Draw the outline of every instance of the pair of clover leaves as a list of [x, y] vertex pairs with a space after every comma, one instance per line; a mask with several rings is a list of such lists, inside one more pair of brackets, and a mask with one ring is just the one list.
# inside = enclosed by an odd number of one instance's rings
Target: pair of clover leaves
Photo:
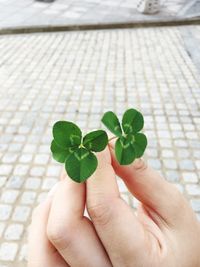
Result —
[[[53, 140], [51, 144], [51, 151], [54, 159], [59, 162], [65, 164], [65, 169], [69, 177], [76, 182], [80, 183], [83, 182], [93, 174], [97, 167], [98, 163], [97, 158], [93, 152], [99, 152], [105, 149], [109, 141], [107, 133], [103, 130], [97, 130], [90, 132], [83, 137], [80, 128], [72, 122], [68, 121], [57, 121], [53, 127]], [[140, 133], [144, 125], [144, 120], [142, 114], [138, 111], [134, 109], [128, 109], [123, 115], [122, 121], [121, 125], [115, 113], [109, 111], [104, 114], [101, 120], [104, 125], [114, 134], [117, 139], [115, 143], [115, 152], [116, 158], [120, 165], [127, 165], [132, 163], [136, 158], [140, 158], [143, 155], [147, 145], [147, 137], [142, 133]]]

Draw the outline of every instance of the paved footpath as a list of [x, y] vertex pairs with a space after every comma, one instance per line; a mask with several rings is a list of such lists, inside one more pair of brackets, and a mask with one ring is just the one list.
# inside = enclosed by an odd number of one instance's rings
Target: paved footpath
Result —
[[[38, 203], [44, 199], [49, 189], [57, 182], [61, 169], [60, 165], [52, 160], [49, 149], [51, 138], [51, 129], [54, 122], [61, 119], [76, 121], [84, 131], [100, 127], [100, 119], [104, 111], [112, 110], [121, 116], [126, 107], [135, 107], [142, 111], [145, 117], [145, 132], [148, 136], [149, 144], [146, 156], [150, 165], [157, 169], [170, 181], [175, 184], [188, 199], [196, 213], [200, 218], [200, 118], [199, 114], [200, 96], [200, 86], [199, 71], [186, 49], [183, 31], [190, 31], [190, 27], [173, 27], [169, 28], [160, 28], [116, 30], [20, 35], [0, 36], [0, 191], [0, 267], [26, 267], [26, 238], [32, 210]], [[118, 180], [119, 185], [122, 196], [131, 206], [136, 206], [136, 201], [128, 192], [122, 181]], [[200, 27], [196, 26], [191, 29], [199, 37]]]
[[[179, 17], [179, 12], [186, 8], [188, 4], [188, 0], [161, 0], [161, 9], [159, 13], [152, 15], [144, 15], [137, 12], [136, 7], [139, 0], [60, 0], [56, 0], [52, 3], [44, 3], [32, 0], [0, 0], [0, 29], [7, 28], [24, 27], [66, 25], [104, 24], [107, 23], [113, 24], [118, 23], [128, 23], [136, 21], [151, 21], [174, 20], [178, 18], [184, 18], [186, 11], [182, 12]], [[200, 7], [199, 10], [194, 16], [198, 16], [200, 13]], [[199, 9], [195, 7], [195, 11]]]

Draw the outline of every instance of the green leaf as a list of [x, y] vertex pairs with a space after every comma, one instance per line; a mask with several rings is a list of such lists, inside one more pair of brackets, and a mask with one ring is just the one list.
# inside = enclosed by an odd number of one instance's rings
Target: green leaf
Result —
[[77, 125], [71, 122], [67, 121], [59, 121], [55, 123], [53, 127], [53, 135], [54, 139], [58, 145], [64, 148], [76, 146], [79, 146], [81, 142], [82, 135], [81, 131]]
[[104, 150], [108, 143], [108, 137], [106, 132], [102, 130], [98, 130], [88, 133], [83, 139], [83, 145], [88, 149], [92, 151], [99, 152], [103, 150]]
[[144, 153], [145, 150], [147, 146], [147, 139], [145, 135], [141, 133], [137, 133], [134, 137], [135, 141], [133, 144], [134, 148], [135, 148], [136, 158], [140, 158]]
[[58, 145], [55, 141], [54, 139], [51, 144], [51, 150], [53, 158], [57, 161], [61, 163], [64, 163], [66, 159], [73, 151], [73, 149], [71, 148], [63, 148]]
[[109, 112], [106, 112], [103, 116], [101, 120], [106, 127], [114, 134], [119, 137], [122, 136], [122, 132], [121, 128], [120, 123], [116, 115], [116, 114], [111, 111], [107, 111]]
[[79, 183], [83, 182], [90, 176], [91, 176], [96, 169], [98, 164], [96, 156], [91, 152], [84, 148], [78, 148], [69, 156], [65, 162], [65, 168], [67, 172], [68, 175], [75, 181]]
[[132, 137], [128, 136], [130, 137], [124, 137], [118, 138], [115, 144], [115, 154], [117, 159], [121, 166], [122, 165], [127, 165], [133, 162], [135, 158], [135, 150], [132, 144]]
[[138, 132], [142, 129], [144, 125], [144, 121], [143, 117], [141, 113], [134, 109], [129, 109], [124, 113], [122, 121], [122, 126], [125, 134], [134, 134]]

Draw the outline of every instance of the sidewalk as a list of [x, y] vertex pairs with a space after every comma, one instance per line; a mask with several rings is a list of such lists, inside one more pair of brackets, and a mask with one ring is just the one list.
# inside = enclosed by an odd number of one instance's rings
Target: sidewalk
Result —
[[[186, 197], [200, 220], [200, 126], [199, 109], [200, 101], [199, 86], [200, 82], [199, 71], [191, 57], [192, 53], [196, 59], [195, 51], [185, 40], [194, 35], [197, 40], [200, 36], [200, 26], [194, 27], [170, 27], [117, 30], [47, 33], [0, 36], [0, 187], [0, 267], [26, 267], [26, 239], [32, 211], [35, 206], [44, 199], [48, 191], [57, 182], [61, 169], [60, 164], [52, 160], [49, 147], [52, 137], [52, 126], [56, 120], [71, 120], [77, 123], [85, 132], [102, 126], [99, 121], [103, 113], [108, 110], [113, 110], [120, 116], [127, 107], [136, 107], [144, 113], [145, 123], [144, 130], [148, 137], [149, 143], [146, 155], [149, 164], [162, 173], [167, 180], [175, 184]], [[122, 181], [118, 180], [121, 195], [133, 208], [138, 203], [128, 192]]]
[[[106, 24], [125, 23], [161, 21], [172, 21], [185, 18], [196, 17], [200, 14], [200, 10], [193, 16], [187, 15], [186, 17], [187, 12], [188, 0], [171, 0], [161, 1], [161, 10], [159, 13], [152, 15], [145, 15], [141, 14], [136, 10], [137, 0], [83, 0], [79, 1], [65, 0], [57, 0], [53, 3], [44, 3], [31, 0], [0, 0], [0, 29], [10, 28], [29, 27], [61, 26], [78, 25], [89, 25]], [[195, 11], [199, 9], [195, 7]]]
[[[104, 111], [113, 110], [120, 116], [127, 107], [137, 108], [144, 114], [145, 122], [144, 130], [148, 138], [148, 147], [145, 155], [149, 164], [163, 174], [166, 179], [174, 184], [186, 197], [200, 220], [200, 119], [199, 115], [200, 97], [200, 47], [200, 26], [186, 26], [182, 27], [158, 27], [115, 30], [59, 32], [13, 35], [0, 35], [0, 204], [0, 267], [27, 267], [27, 233], [33, 208], [46, 197], [47, 193], [58, 180], [62, 167], [52, 159], [49, 146], [52, 138], [52, 125], [58, 120], [70, 120], [76, 122], [84, 132], [101, 127], [100, 119]], [[28, 0], [0, 0], [0, 29], [13, 28], [66, 26], [73, 25], [88, 25], [145, 22], [198, 18], [200, 11], [200, 0], [179, 0], [163, 1], [161, 12], [155, 15], [142, 15], [135, 10], [137, 0], [56, 0], [52, 5]], [[131, 196], [122, 181], [117, 179], [121, 196], [134, 209], [138, 201]]]

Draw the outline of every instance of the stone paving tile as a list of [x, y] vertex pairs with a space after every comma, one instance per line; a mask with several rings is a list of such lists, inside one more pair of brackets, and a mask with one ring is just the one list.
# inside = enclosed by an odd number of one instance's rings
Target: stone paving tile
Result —
[[[53, 123], [57, 120], [72, 120], [80, 124], [84, 132], [101, 126], [100, 119], [103, 112], [108, 110], [114, 110], [120, 116], [127, 107], [134, 107], [140, 109], [145, 117], [145, 131], [149, 139], [149, 144], [146, 155], [149, 164], [156, 168], [186, 196], [199, 217], [200, 187], [199, 165], [200, 149], [199, 137], [200, 129], [199, 113], [200, 95], [199, 86], [200, 82], [198, 70], [185, 49], [180, 28], [167, 28], [79, 32], [5, 36], [0, 37], [0, 193], [0, 266], [14, 267], [21, 267], [26, 266], [26, 238], [32, 210], [40, 202], [46, 197], [47, 193], [57, 181], [62, 167], [51, 158], [49, 148], [51, 140], [51, 130]], [[135, 208], [138, 201], [129, 194], [123, 182], [119, 180], [118, 183], [123, 199]], [[200, 32], [200, 26], [195, 29]]]
[[142, 21], [161, 20], [165, 19], [174, 20], [180, 10], [185, 6], [186, 0], [175, 0], [161, 1], [161, 8], [160, 12], [152, 16], [141, 14], [135, 9], [139, 0], [110, 0], [112, 1], [104, 0], [97, 0], [93, 1], [89, 0], [74, 1], [70, 0], [57, 0], [52, 3], [44, 3], [31, 0], [20, 0], [16, 1], [0, 0], [0, 28], [15, 27], [34, 26], [65, 25], [97, 24], [98, 23], [103, 24], [108, 23]]

